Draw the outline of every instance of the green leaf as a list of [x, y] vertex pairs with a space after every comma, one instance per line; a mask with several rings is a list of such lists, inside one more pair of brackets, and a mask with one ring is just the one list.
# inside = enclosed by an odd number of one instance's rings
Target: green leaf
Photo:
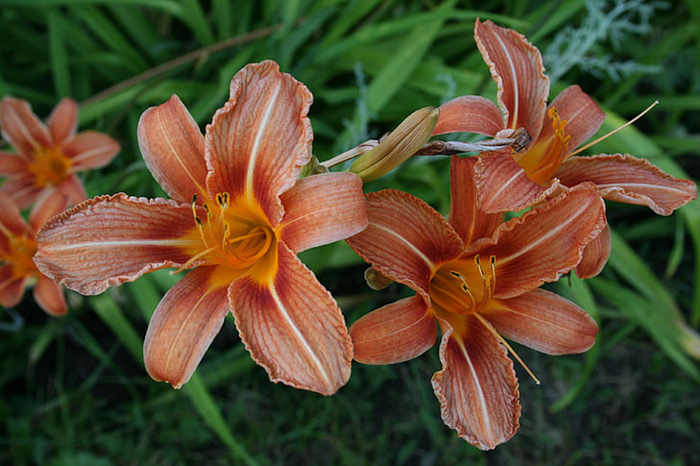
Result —
[[115, 5], [119, 4], [128, 5], [139, 5], [164, 10], [176, 15], [180, 14], [182, 9], [176, 0], [3, 0], [3, 6], [35, 7], [60, 6], [93, 5]]
[[257, 463], [247, 452], [242, 444], [237, 441], [228, 426], [222, 414], [212, 396], [205, 385], [197, 374], [193, 374], [188, 383], [184, 385], [182, 389], [187, 395], [206, 423], [219, 437], [229, 448], [234, 459], [242, 462], [248, 465], [256, 465]]
[[693, 343], [697, 346], [697, 342], [693, 342], [693, 338], [697, 339], [697, 335], [693, 337], [690, 329], [681, 322], [674, 319], [669, 309], [659, 308], [658, 303], [641, 296], [636, 292], [630, 290], [619, 284], [598, 278], [590, 280], [594, 289], [615, 306], [618, 310], [629, 318], [643, 326], [649, 334], [669, 358], [673, 360], [676, 364], [697, 382], [700, 382], [700, 372], [695, 364], [687, 355]]
[[149, 66], [141, 55], [114, 25], [101, 10], [93, 6], [81, 6], [81, 7], [70, 10], [76, 17], [81, 18], [83, 22], [92, 33], [101, 40], [105, 47], [116, 54], [125, 69], [135, 73], [145, 69]]
[[[654, 142], [635, 127], [628, 127], [595, 145], [596, 153], [629, 153], [635, 156], [646, 158], [667, 173], [680, 178], [690, 178], [672, 158], [664, 156], [663, 152]], [[694, 327], [700, 325], [700, 200], [695, 199], [678, 210], [683, 217], [687, 228], [692, 238], [695, 255], [695, 262], [694, 299], [691, 314], [691, 322]], [[626, 121], [617, 115], [608, 113], [608, 117], [598, 133], [604, 134], [623, 125]]]
[[[638, 318], [640, 322], [670, 356], [685, 368], [687, 364], [675, 354], [676, 350], [680, 349], [695, 358], [700, 359], [700, 336], [687, 326], [673, 297], [666, 287], [661, 283], [646, 265], [625, 241], [616, 233], [612, 231], [612, 251], [609, 261], [609, 265], [636, 290], [639, 295], [644, 296], [635, 298], [625, 308], [623, 299], [615, 297], [610, 300], [617, 304], [625, 314]], [[633, 294], [620, 287], [620, 294]], [[644, 307], [644, 312], [640, 311], [639, 306]], [[604, 283], [602, 287], [609, 286]]]
[[[592, 374], [601, 353], [601, 349], [602, 329], [599, 329], [596, 343], [586, 354], [586, 358], [584, 370], [569, 391], [549, 407], [551, 412], [557, 412], [571, 405], [586, 386]], [[560, 280], [557, 284], [559, 293], [563, 296], [567, 297], [577, 304], [598, 320], [599, 312], [594, 296], [587, 282], [579, 278], [575, 274], [571, 274], [568, 279]]]
[[197, 0], [182, 0], [181, 3], [182, 11], [178, 16], [192, 31], [202, 45], [208, 45], [214, 43], [214, 35], [206, 19], [201, 3]]
[[60, 97], [66, 97], [71, 95], [70, 80], [70, 73], [67, 54], [64, 39], [65, 35], [64, 30], [64, 19], [60, 12], [55, 8], [50, 8], [48, 12], [49, 43], [51, 62], [56, 93]]
[[90, 299], [91, 304], [96, 313], [120, 340], [126, 348], [138, 362], [143, 362], [143, 340], [126, 317], [119, 306], [114, 300], [111, 295], [107, 293], [95, 296]]

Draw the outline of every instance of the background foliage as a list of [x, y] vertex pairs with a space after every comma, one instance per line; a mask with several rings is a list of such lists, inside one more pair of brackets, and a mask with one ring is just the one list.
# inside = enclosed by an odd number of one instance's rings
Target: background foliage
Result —
[[[594, 314], [601, 327], [598, 344], [586, 355], [552, 358], [522, 348], [519, 353], [544, 383], [538, 387], [520, 370], [522, 425], [516, 437], [489, 454], [473, 448], [444, 426], [428, 379], [440, 366], [435, 350], [412, 362], [386, 367], [354, 365], [350, 383], [330, 398], [273, 384], [242, 348], [232, 322], [228, 321], [190, 383], [180, 392], [150, 380], [142, 366], [141, 346], [149, 315], [176, 278], [162, 270], [91, 299], [69, 292], [70, 315], [54, 320], [37, 309], [29, 294], [17, 309], [3, 309], [0, 338], [0, 463], [69, 465], [174, 464], [532, 464], [692, 464], [700, 455], [696, 434], [700, 424], [699, 371], [700, 340], [695, 332], [700, 324], [700, 206], [697, 200], [670, 217], [657, 217], [645, 208], [608, 203], [609, 220], [615, 230], [612, 259], [601, 276], [584, 283], [572, 277], [555, 286]], [[44, 117], [61, 97], [70, 96], [81, 102], [80, 128], [106, 131], [121, 141], [123, 151], [109, 167], [84, 175], [89, 195], [119, 192], [152, 197], [163, 195], [140, 157], [135, 129], [140, 113], [178, 93], [203, 128], [227, 97], [230, 78], [245, 64], [271, 58], [308, 86], [316, 98], [310, 114], [316, 137], [313, 151], [322, 160], [390, 130], [412, 111], [465, 93], [495, 97], [495, 88], [473, 40], [474, 18], [489, 19], [522, 32], [545, 54], [545, 65], [555, 79], [553, 93], [578, 82], [609, 114], [602, 132], [615, 128], [657, 99], [662, 104], [638, 124], [594, 147], [595, 152], [627, 152], [648, 158], [673, 175], [698, 178], [700, 171], [700, 9], [696, 1], [522, 1], [298, 0], [242, 1], [222, 0], [0, 0], [0, 94], [25, 98]], [[371, 292], [362, 281], [363, 265], [343, 243], [306, 252], [304, 258], [339, 300], [349, 323], [368, 311], [407, 292], [396, 284], [383, 292]], [[368, 191], [391, 185], [412, 192], [446, 213], [448, 202], [448, 161], [419, 157], [383, 179], [367, 185]]]

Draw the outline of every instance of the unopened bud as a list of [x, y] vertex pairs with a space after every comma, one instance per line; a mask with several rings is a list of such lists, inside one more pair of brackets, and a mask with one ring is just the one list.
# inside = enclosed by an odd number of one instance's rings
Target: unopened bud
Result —
[[394, 281], [383, 274], [379, 271], [372, 267], [370, 267], [365, 270], [364, 275], [365, 280], [368, 286], [374, 290], [381, 290], [389, 286]]
[[384, 175], [402, 163], [421, 149], [430, 138], [438, 120], [439, 109], [434, 107], [426, 107], [416, 111], [410, 115], [392, 132], [383, 139], [375, 148], [356, 159], [350, 167], [349, 171], [356, 173], [366, 182], [376, 179]]

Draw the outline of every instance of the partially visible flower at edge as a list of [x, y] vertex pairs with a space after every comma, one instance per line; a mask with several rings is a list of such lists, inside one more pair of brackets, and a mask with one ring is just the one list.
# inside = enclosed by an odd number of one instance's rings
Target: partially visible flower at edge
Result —
[[0, 190], [12, 197], [21, 209], [29, 207], [43, 191], [54, 189], [68, 196], [71, 205], [86, 199], [85, 189], [75, 173], [101, 167], [107, 164], [116, 156], [120, 149], [119, 143], [106, 134], [94, 131], [85, 131], [76, 134], [78, 106], [72, 99], [65, 98], [54, 108], [46, 124], [42, 123], [32, 111], [30, 106], [26, 101], [11, 97], [4, 97], [0, 103], [0, 127], [3, 136], [15, 150], [15, 152], [0, 151], [0, 176], [7, 177]]
[[163, 297], [149, 324], [144, 346], [145, 367], [154, 380], [165, 380], [177, 388], [187, 382], [230, 311], [241, 338], [255, 361], [265, 368], [273, 381], [330, 395], [349, 379], [353, 350], [342, 313], [331, 295], [299, 260], [295, 253], [354, 235], [367, 226], [361, 179], [352, 173], [328, 173], [297, 180], [300, 170], [310, 159], [313, 134], [307, 115], [313, 97], [304, 85], [280, 70], [276, 62], [266, 61], [243, 68], [231, 81], [229, 101], [215, 115], [204, 136], [178, 96], [143, 113], [137, 129], [141, 150], [150, 171], [172, 200], [135, 198], [122, 194], [98, 197], [82, 203], [47, 224], [39, 233], [37, 263], [43, 272], [83, 294], [95, 294], [156, 269], [174, 267], [180, 270], [193, 268]]
[[513, 30], [500, 27], [489, 21], [481, 22], [477, 19], [475, 27], [476, 43], [498, 87], [498, 105], [480, 96], [460, 96], [440, 106], [440, 118], [433, 134], [468, 132], [503, 138], [522, 127], [532, 139], [529, 145], [479, 155], [475, 170], [481, 208], [487, 212], [518, 211], [542, 201], [557, 191], [559, 185], [570, 187], [586, 181], [596, 184], [602, 197], [614, 201], [648, 206], [657, 214], [668, 215], [684, 204], [697, 197], [697, 186], [691, 181], [669, 176], [647, 161], [625, 154], [603, 154], [592, 156], [571, 156], [574, 150], [598, 131], [606, 115], [595, 102], [575, 84], [562, 91], [547, 107], [549, 87], [540, 52], [522, 35]]
[[509, 439], [518, 429], [520, 413], [518, 386], [512, 362], [506, 355], [505, 337], [548, 354], [568, 354], [586, 351], [595, 341], [597, 326], [587, 313], [571, 302], [553, 293], [537, 288], [544, 283], [554, 281], [577, 265], [586, 246], [605, 227], [605, 206], [592, 183], [584, 183], [510, 221], [503, 223], [503, 213], [487, 214], [478, 207], [473, 177], [475, 159], [453, 156], [451, 166], [451, 208], [448, 222], [428, 205], [406, 193], [394, 189], [367, 194], [368, 228], [346, 241], [353, 249], [383, 275], [416, 291], [417, 295], [382, 307], [357, 320], [350, 328], [357, 361], [369, 364], [391, 364], [415, 358], [433, 346], [437, 335], [436, 319], [442, 330], [439, 356], [444, 367], [432, 377], [432, 386], [440, 402], [443, 421], [464, 439], [482, 449], [492, 449]]
[[48, 314], [55, 317], [65, 315], [68, 309], [61, 287], [39, 272], [33, 260], [36, 249], [35, 235], [37, 231], [49, 218], [62, 212], [68, 205], [68, 199], [64, 195], [47, 192], [38, 199], [29, 215], [28, 223], [23, 219], [15, 202], [5, 192], [0, 192], [0, 305], [7, 308], [17, 305], [21, 300], [27, 287], [34, 286], [33, 296], [37, 304]]

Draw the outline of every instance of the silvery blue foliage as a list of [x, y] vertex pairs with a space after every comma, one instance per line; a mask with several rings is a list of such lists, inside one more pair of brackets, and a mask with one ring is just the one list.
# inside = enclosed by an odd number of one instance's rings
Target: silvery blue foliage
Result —
[[629, 35], [642, 35], [651, 32], [650, 19], [657, 9], [664, 9], [670, 6], [667, 2], [638, 0], [609, 1], [605, 0], [588, 0], [586, 4], [587, 14], [579, 27], [566, 27], [559, 32], [544, 53], [543, 57], [550, 79], [554, 82], [572, 68], [576, 66], [593, 75], [601, 78], [606, 76], [616, 81], [636, 73], [651, 73], [659, 71], [659, 67], [646, 65], [631, 61], [618, 61], [612, 55], [596, 53], [595, 46], [607, 41], [614, 51], [619, 49], [624, 38]]

